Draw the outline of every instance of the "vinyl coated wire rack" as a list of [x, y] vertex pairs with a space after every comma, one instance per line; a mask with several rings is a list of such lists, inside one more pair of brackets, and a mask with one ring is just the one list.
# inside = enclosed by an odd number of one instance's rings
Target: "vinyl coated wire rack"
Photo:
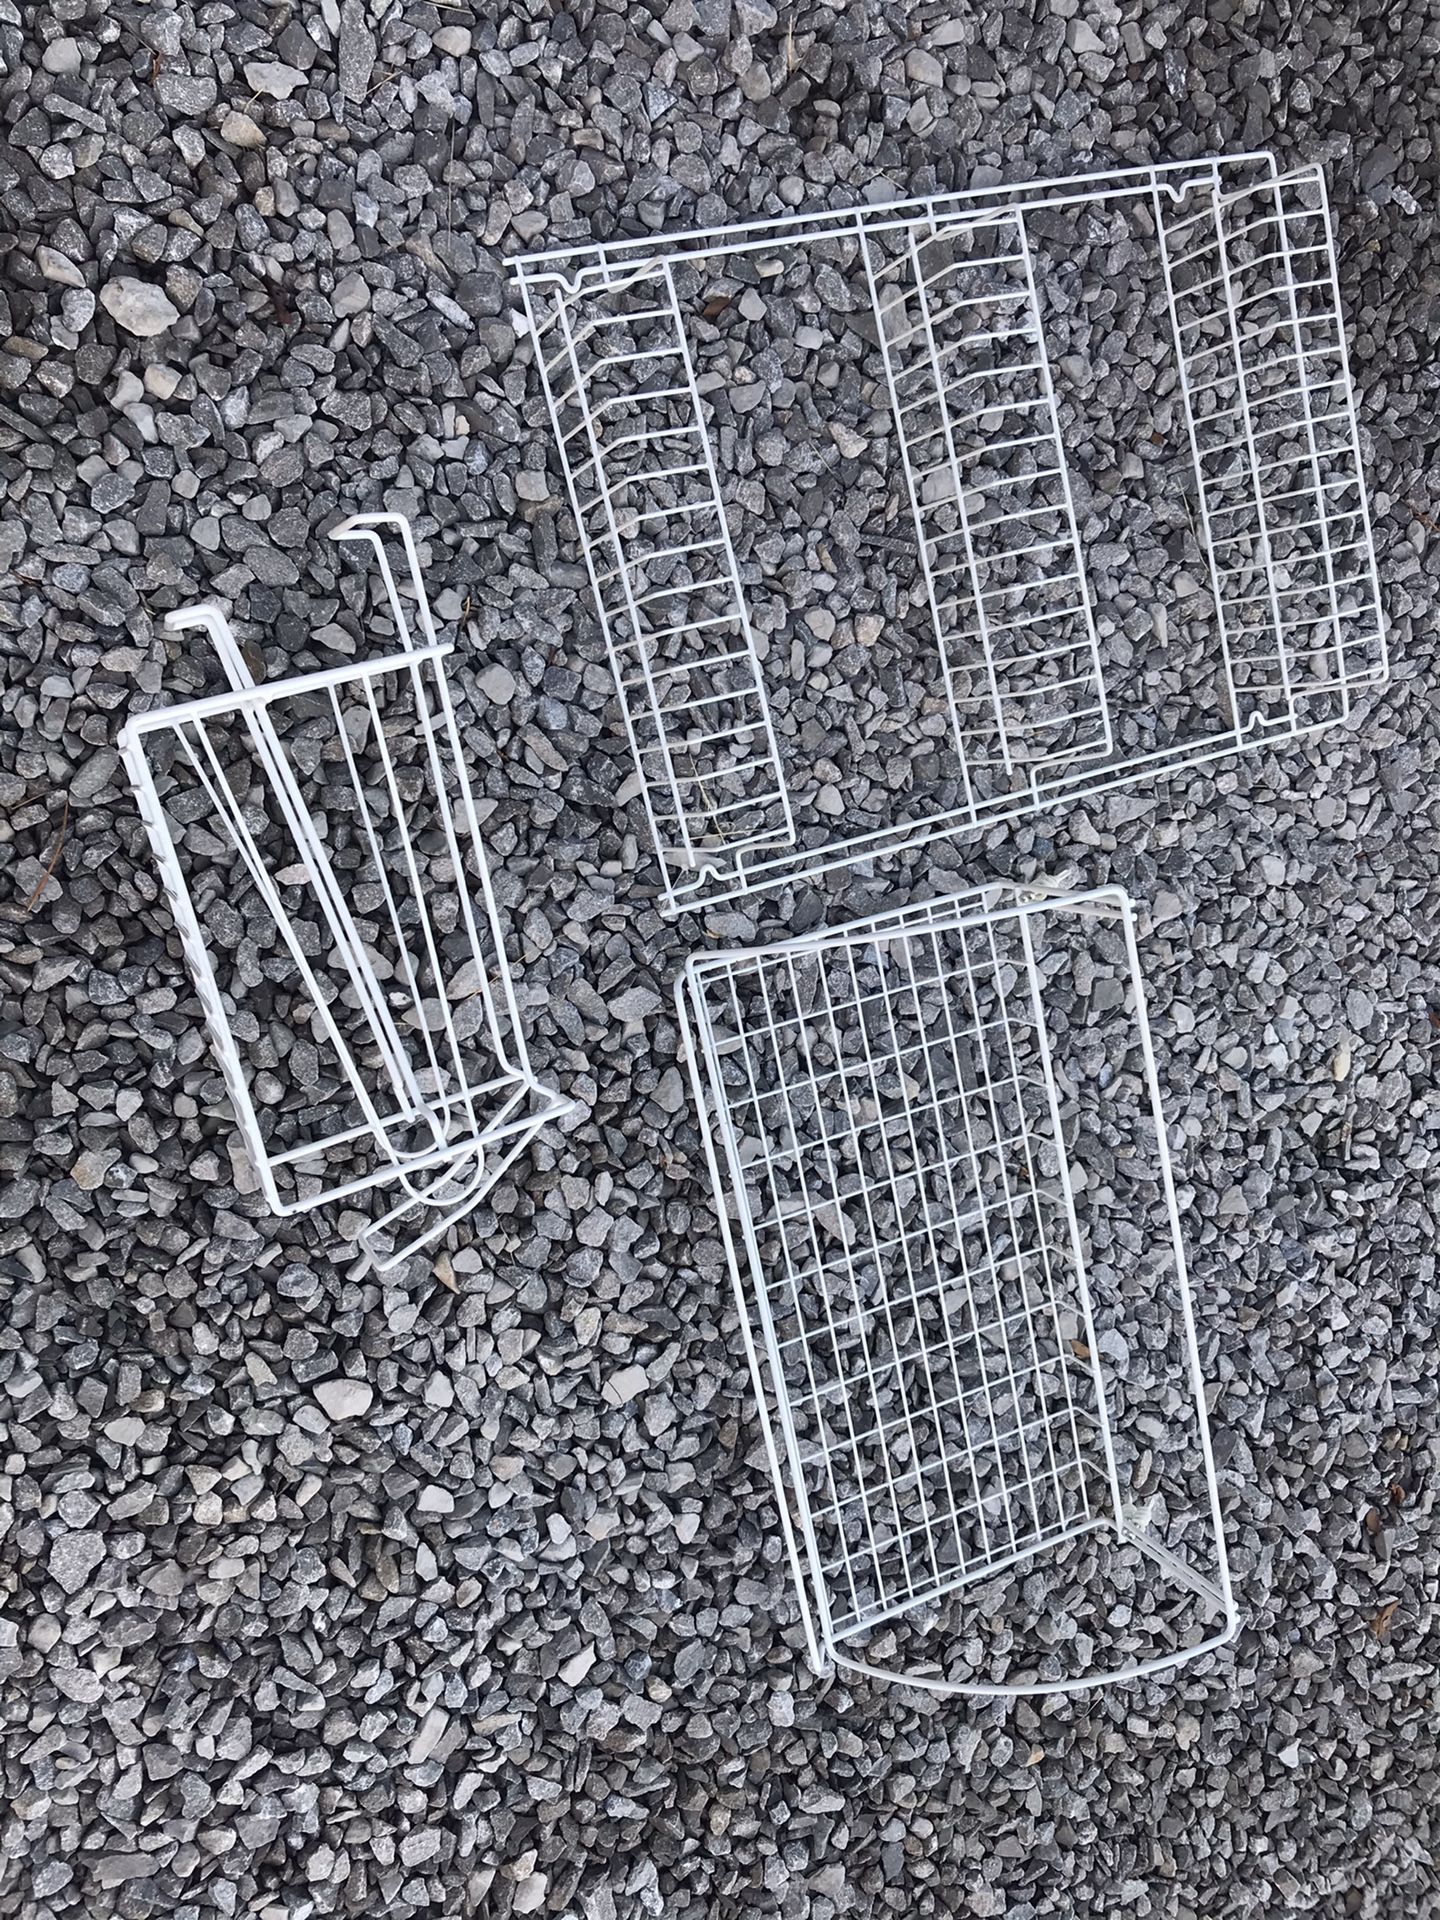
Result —
[[[1388, 667], [1324, 182], [1316, 168], [1282, 175], [1264, 154], [1183, 163], [601, 244], [521, 258], [516, 269], [671, 911], [904, 848], [1334, 724]], [[859, 604], [877, 609], [863, 634], [851, 623], [817, 651], [810, 634], [836, 629]], [[1130, 294], [1110, 308], [1099, 266], [1130, 274]], [[859, 790], [841, 794], [833, 777], [840, 758], [858, 761]], [[1095, 356], [1096, 318], [1115, 329]]]
[[[962, 1694], [1046, 1693], [1159, 1673], [1218, 1647], [1235, 1628], [1201, 1374], [1131, 906], [1119, 891], [1034, 897], [999, 886], [761, 949], [693, 957], [678, 989], [681, 1021], [812, 1663]], [[1059, 1594], [1077, 1622], [1068, 1638], [1053, 1641]], [[905, 1656], [892, 1630], [915, 1625], [919, 1638]], [[1023, 1582], [1039, 1568], [1048, 1578], [1043, 1598]]]
[[398, 514], [350, 518], [331, 537], [372, 549], [395, 642], [384, 655], [258, 685], [220, 609], [196, 605], [169, 615], [170, 629], [206, 631], [230, 680], [230, 691], [133, 718], [120, 742], [157, 865], [201, 1002], [244, 1148], [271, 1208], [285, 1215], [388, 1188], [398, 1197], [359, 1237], [381, 1271], [428, 1245], [476, 1205], [545, 1125], [567, 1114], [571, 1105], [540, 1084], [530, 1069], [456, 716], [409, 526]]

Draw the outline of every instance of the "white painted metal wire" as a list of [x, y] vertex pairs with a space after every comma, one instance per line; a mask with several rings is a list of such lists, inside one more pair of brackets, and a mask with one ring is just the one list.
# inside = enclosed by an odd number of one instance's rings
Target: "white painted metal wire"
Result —
[[682, 1025], [812, 1659], [953, 1693], [1049, 1692], [1164, 1671], [1220, 1644], [1235, 1628], [1197, 1349], [1131, 906], [1119, 891], [1035, 897], [997, 887], [765, 948], [692, 958], [678, 990]]
[[[671, 909], [865, 858], [1332, 724], [1387, 673], [1384, 636], [1323, 179], [1315, 168], [1281, 176], [1269, 156], [1255, 154], [574, 248], [516, 265]], [[1112, 294], [1118, 267], [1131, 277], [1128, 298]]]
[[168, 616], [172, 630], [204, 629], [218, 650], [231, 691], [133, 718], [121, 739], [127, 766], [207, 1021], [245, 1149], [271, 1207], [284, 1215], [388, 1186], [398, 1198], [360, 1237], [382, 1270], [428, 1244], [475, 1205], [544, 1125], [570, 1109], [531, 1074], [457, 723], [409, 525], [397, 515], [374, 514], [349, 519], [332, 537], [372, 548], [393, 640], [384, 655], [257, 686], [219, 608], [190, 607]]

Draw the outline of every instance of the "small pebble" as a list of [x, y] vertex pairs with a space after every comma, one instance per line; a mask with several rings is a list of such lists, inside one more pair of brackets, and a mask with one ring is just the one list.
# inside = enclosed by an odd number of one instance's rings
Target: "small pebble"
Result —
[[100, 291], [100, 302], [116, 323], [138, 337], [154, 337], [168, 330], [180, 317], [180, 312], [161, 287], [132, 277], [122, 276], [106, 282]]
[[319, 1383], [314, 1390], [316, 1399], [328, 1417], [335, 1422], [363, 1417], [370, 1409], [374, 1398], [373, 1389], [365, 1382], [342, 1377]]

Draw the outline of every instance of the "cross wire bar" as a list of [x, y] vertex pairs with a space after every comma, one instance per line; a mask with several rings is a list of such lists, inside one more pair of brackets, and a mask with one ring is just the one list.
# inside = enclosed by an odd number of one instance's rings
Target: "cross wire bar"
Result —
[[[1070, 1691], [1161, 1673], [1214, 1650], [1236, 1631], [1197, 1343], [1131, 904], [1118, 888], [1082, 893], [997, 885], [781, 943], [693, 956], [676, 988], [680, 1025], [811, 1664], [956, 1694], [1002, 1696]], [[1091, 1539], [1105, 1557], [1086, 1577], [1093, 1640], [1107, 1637], [1106, 1562], [1157, 1583], [1151, 1648], [1068, 1669], [986, 1657], [973, 1669], [871, 1651], [878, 1627], [920, 1628], [948, 1607], [961, 1641], [986, 1631], [968, 1596], [1016, 1571], [1048, 1568], [1070, 1583]], [[1050, 996], [1064, 990], [1062, 1033], [1071, 1030], [1075, 955], [1105, 957], [1124, 973], [1125, 1001], [1090, 1040], [1106, 1048], [1099, 1123], [1127, 1128], [1113, 1154], [1142, 1170], [1154, 1207], [1126, 1220], [1147, 1237], [1127, 1279], [1094, 1180], [1082, 1180], [1086, 1142], [1074, 1064], [1060, 1047]], [[1106, 1330], [1123, 1330], [1125, 1299], [1144, 1300], [1148, 1382], [1110, 1359]], [[1165, 1515], [1162, 1525], [1130, 1491], [1140, 1454]]]
[[[389, 1187], [400, 1197], [359, 1235], [362, 1248], [382, 1272], [424, 1248], [475, 1207], [542, 1129], [572, 1109], [531, 1072], [505, 946], [506, 929], [488, 872], [454, 706], [410, 528], [398, 514], [367, 514], [341, 523], [331, 537], [367, 544], [375, 559], [395, 642], [381, 655], [257, 685], [219, 607], [187, 607], [168, 617], [171, 631], [205, 630], [231, 683], [229, 691], [135, 716], [120, 743], [245, 1149], [272, 1210], [284, 1216]], [[219, 902], [284, 960], [257, 1018], [216, 907]], [[315, 1077], [287, 1091], [277, 1076], [302, 1042], [316, 1060]]]
[[[587, 243], [514, 261], [559, 455], [611, 662], [668, 912], [718, 903], [1192, 768], [1233, 752], [1310, 736], [1351, 716], [1358, 695], [1388, 676], [1384, 625], [1324, 181], [1315, 167], [1282, 175], [1271, 155], [1246, 153], [741, 223]], [[772, 564], [756, 548], [775, 528], [754, 499], [756, 465], [744, 416], [732, 423], [710, 397], [724, 383], [733, 287], [788, 297], [823, 325], [820, 266], [841, 272], [872, 323], [846, 349], [873, 415], [866, 460], [887, 468], [908, 538], [879, 645], [905, 692], [885, 691], [885, 735], [918, 729], [940, 771], [889, 785], [881, 769], [852, 807], [828, 812], [808, 740], [843, 727], [844, 688], [817, 686], [791, 658], [802, 610], [777, 613]], [[1110, 410], [1071, 373], [1061, 346], [1080, 233], [1104, 228], [1134, 246], [1177, 398], [1164, 411], [1137, 398], [1133, 440], [1194, 533], [1209, 613], [1176, 614], [1171, 586], [1138, 545], [1118, 590], [1111, 556], [1145, 525], [1129, 501], [1077, 485], [1068, 449], [1113, 426]], [[802, 432], [826, 390], [792, 354]], [[1158, 645], [1135, 649], [1131, 615], [1150, 592]], [[764, 343], [765, 313], [747, 316], [746, 350]], [[943, 710], [946, 739], [923, 723]]]

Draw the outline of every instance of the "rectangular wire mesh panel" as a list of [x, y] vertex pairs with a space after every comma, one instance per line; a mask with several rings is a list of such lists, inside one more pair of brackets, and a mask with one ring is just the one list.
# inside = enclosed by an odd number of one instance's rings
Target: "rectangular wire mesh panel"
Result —
[[972, 804], [1011, 783], [1027, 765], [1103, 756], [1111, 747], [1103, 681], [1026, 235], [1018, 213], [983, 220], [912, 220], [899, 231], [862, 235], [890, 402], [937, 646], [945, 663], [960, 769]]
[[[393, 1185], [400, 1201], [377, 1226], [388, 1230], [418, 1212], [425, 1229], [380, 1262], [389, 1266], [472, 1207], [545, 1121], [567, 1110], [530, 1072], [442, 660], [425, 605], [407, 525], [376, 515], [338, 529], [339, 538], [365, 538], [378, 554], [399, 651], [258, 686], [218, 608], [184, 609], [170, 625], [207, 630], [232, 680], [232, 691], [132, 719], [122, 745], [249, 1159], [271, 1206], [284, 1214]], [[408, 609], [377, 528], [400, 535], [415, 595]]]
[[585, 392], [588, 404], [565, 410], [558, 425], [571, 463], [577, 513], [595, 552], [595, 588], [610, 634], [655, 835], [668, 856], [691, 865], [715, 835], [763, 844], [769, 812], [778, 811], [782, 842], [790, 832], [783, 783], [673, 277], [664, 265], [652, 272], [624, 275], [558, 316], [565, 364], [575, 392]]
[[[1209, 1448], [1149, 1038], [1132, 958], [1129, 904], [1113, 893], [1026, 903], [995, 890], [815, 935], [774, 949], [693, 959], [681, 1003], [762, 1406], [778, 1433], [772, 1452], [815, 1646], [832, 1659], [851, 1641], [1103, 1532], [1163, 1569], [1174, 1600], [1229, 1607]], [[1131, 1657], [1169, 1664], [1215, 1638], [1203, 1629], [1186, 1644]], [[1093, 989], [1097, 926], [1114, 985]], [[1143, 1338], [1123, 1329], [1128, 1291], [1138, 1292]], [[1076, 977], [1088, 985], [1083, 1020], [1073, 1001]], [[1091, 1678], [1057, 1672], [1054, 1685]]]
[[1297, 714], [1340, 717], [1349, 685], [1374, 677], [1380, 664], [1381, 628], [1368, 512], [1358, 451], [1326, 209], [1318, 176], [1302, 176], [1227, 196], [1214, 187], [1206, 205], [1160, 227], [1175, 304], [1185, 392], [1195, 440], [1200, 506], [1217, 585], [1216, 621], [1234, 682], [1237, 726], [1268, 728]]
[[1282, 177], [1263, 154], [1041, 183], [529, 256], [516, 269], [671, 909], [908, 846], [1337, 721], [1386, 673], [1384, 638], [1323, 180], [1315, 169]]

